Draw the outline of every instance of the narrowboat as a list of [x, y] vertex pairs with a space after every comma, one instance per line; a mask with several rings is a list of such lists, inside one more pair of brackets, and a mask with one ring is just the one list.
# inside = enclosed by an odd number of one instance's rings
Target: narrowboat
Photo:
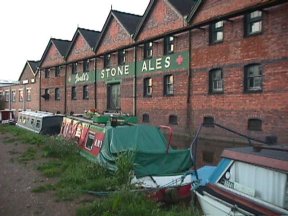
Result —
[[202, 209], [205, 215], [280, 215], [288, 215], [288, 184], [287, 180], [288, 172], [288, 148], [281, 146], [253, 146], [228, 149], [225, 149], [222, 154], [222, 159], [219, 164], [211, 175], [206, 185], [198, 187], [195, 191]]
[[15, 116], [13, 111], [11, 110], [0, 110], [0, 123], [3, 124], [11, 123], [15, 123]]
[[161, 192], [156, 195], [155, 199], [159, 201], [164, 197], [163, 190], [169, 188], [175, 188], [179, 193], [179, 197], [183, 198], [187, 198], [191, 196], [191, 187], [192, 179], [190, 173], [193, 164], [189, 148], [185, 149], [175, 149], [171, 147], [169, 139], [168, 141], [161, 128], [167, 129], [167, 127], [159, 127], [143, 124], [136, 124], [137, 120], [133, 117], [129, 116], [106, 116], [94, 116], [91, 120], [73, 116], [68, 117], [64, 117], [60, 135], [65, 138], [72, 139], [76, 141], [81, 150], [81, 155], [91, 161], [98, 163], [103, 166], [112, 171], [117, 171], [116, 160], [122, 153], [129, 152], [133, 155], [134, 173], [134, 177], [131, 183], [135, 184], [140, 187], [148, 189], [161, 189]]
[[54, 114], [49, 112], [35, 111], [23, 111], [18, 113], [18, 120], [16, 124], [16, 125], [20, 127], [36, 133], [43, 134], [54, 135], [59, 134], [61, 128], [63, 117], [62, 115]]

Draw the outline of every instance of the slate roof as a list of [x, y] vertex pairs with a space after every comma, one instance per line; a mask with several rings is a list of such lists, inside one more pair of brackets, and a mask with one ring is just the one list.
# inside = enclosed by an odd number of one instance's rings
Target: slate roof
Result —
[[114, 10], [112, 12], [115, 16], [122, 24], [129, 33], [131, 35], [135, 33], [137, 27], [141, 20], [142, 16], [137, 15], [123, 12]]
[[101, 33], [102, 32], [91, 30], [90, 30], [82, 28], [78, 28], [78, 30], [83, 36], [87, 42], [90, 46], [90, 47], [94, 48], [100, 37]]
[[189, 15], [191, 11], [198, 2], [200, 0], [168, 0], [173, 7], [180, 13], [183, 17]]
[[55, 45], [58, 50], [62, 56], [65, 56], [67, 52], [70, 45], [71, 41], [58, 39], [52, 38], [51, 39], [51, 40]]
[[40, 65], [40, 61], [27, 61], [33, 71], [33, 72], [35, 75], [37, 71], [37, 67], [41, 66]]

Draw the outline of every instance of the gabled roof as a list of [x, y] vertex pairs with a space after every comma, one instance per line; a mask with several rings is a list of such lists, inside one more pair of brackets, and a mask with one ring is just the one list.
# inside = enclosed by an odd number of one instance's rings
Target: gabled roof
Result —
[[184, 17], [190, 14], [191, 10], [192, 10], [199, 0], [168, 0], [173, 7]]
[[34, 74], [35, 76], [37, 72], [37, 69], [39, 66], [40, 65], [40, 61], [27, 61], [27, 62], [30, 66]]
[[[188, 17], [193, 16], [196, 10], [202, 1], [203, 0], [166, 0], [169, 5], [171, 5], [185, 20], [187, 16]], [[157, 2], [157, 0], [150, 0], [148, 7], [146, 9], [142, 19], [138, 26], [134, 36], [133, 38], [136, 39], [141, 31], [141, 30], [143, 27], [148, 18], [150, 13]], [[190, 19], [186, 19], [189, 21], [190, 21]], [[192, 16], [191, 14], [192, 12]]]
[[141, 20], [142, 16], [127, 13], [114, 10], [113, 9], [112, 13], [121, 23], [124, 27], [129, 33], [130, 35], [134, 34], [136, 29], [138, 25]]
[[133, 36], [136, 30], [136, 29], [142, 18], [142, 16], [137, 15], [119, 11], [113, 10], [111, 10], [102, 29], [101, 33], [100, 38], [96, 44], [95, 48], [94, 50], [96, 51], [107, 30], [109, 25], [112, 18], [115, 18], [119, 23], [126, 31], [131, 37]]
[[62, 56], [65, 56], [67, 52], [70, 45], [71, 41], [66, 40], [54, 39], [55, 38], [51, 39], [54, 44]]
[[32, 73], [33, 73], [33, 76], [36, 76], [38, 72], [37, 69], [40, 65], [40, 61], [34, 61], [28, 60], [25, 65], [19, 77], [18, 81], [20, 81], [23, 74], [25, 70], [26, 66], [26, 65], [30, 68]]
[[74, 43], [75, 43], [78, 36], [80, 34], [82, 35], [90, 47], [91, 47], [93, 50], [96, 45], [100, 37], [101, 33], [102, 32], [87, 29], [81, 28], [78, 27], [74, 35], [67, 52], [65, 57], [67, 58], [73, 48]]
[[52, 37], [49, 41], [47, 46], [44, 52], [40, 61], [39, 67], [40, 66], [41, 68], [44, 59], [45, 59], [46, 56], [52, 44], [54, 44], [56, 48], [59, 52], [63, 58], [65, 57], [71, 42], [72, 41], [57, 39], [53, 38]]

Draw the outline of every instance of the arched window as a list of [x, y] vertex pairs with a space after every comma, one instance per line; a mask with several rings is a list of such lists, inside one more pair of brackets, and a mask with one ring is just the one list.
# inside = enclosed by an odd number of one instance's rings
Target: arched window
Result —
[[142, 118], [142, 122], [145, 123], [149, 123], [150, 121], [149, 116], [150, 115], [146, 113], [144, 114], [143, 114]]
[[178, 117], [175, 115], [170, 115], [169, 118], [169, 124], [176, 125], [178, 124]]
[[262, 120], [256, 118], [252, 118], [248, 120], [248, 130], [255, 131], [261, 131], [262, 129]]

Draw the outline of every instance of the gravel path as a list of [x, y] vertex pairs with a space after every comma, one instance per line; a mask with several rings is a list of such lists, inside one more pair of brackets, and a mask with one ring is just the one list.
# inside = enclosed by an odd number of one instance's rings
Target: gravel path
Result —
[[29, 162], [27, 164], [21, 163], [16, 159], [29, 148], [29, 145], [19, 144], [16, 142], [6, 141], [12, 138], [11, 135], [0, 133], [0, 216], [30, 216], [34, 215], [45, 216], [64, 216], [68, 215], [71, 216], [76, 215], [76, 207], [75, 202], [59, 202], [55, 201], [56, 198], [52, 192], [38, 193], [33, 193], [32, 190], [38, 186], [49, 182], [51, 179], [44, 177], [36, 170], [37, 161]]

